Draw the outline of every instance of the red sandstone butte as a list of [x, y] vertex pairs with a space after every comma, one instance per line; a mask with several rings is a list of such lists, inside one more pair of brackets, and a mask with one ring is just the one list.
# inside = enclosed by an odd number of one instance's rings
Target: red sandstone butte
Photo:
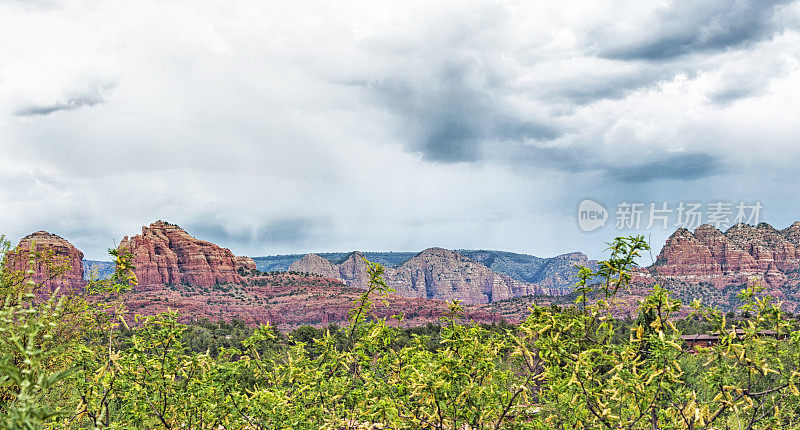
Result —
[[765, 223], [754, 226], [739, 223], [731, 227], [724, 233], [709, 225], [701, 225], [692, 233], [685, 229], [678, 229], [667, 241], [654, 264], [649, 270], [655, 275], [692, 282], [706, 281], [719, 286], [745, 282], [751, 277], [757, 277], [765, 281], [768, 287], [778, 287], [784, 285], [797, 272], [800, 265], [800, 223], [795, 222], [792, 226], [780, 231]]
[[[31, 280], [40, 285], [39, 292], [52, 292], [59, 286], [62, 292], [80, 291], [85, 288], [84, 274], [82, 263], [84, 254], [62, 237], [43, 231], [39, 231], [22, 238], [16, 248], [9, 253], [7, 264], [9, 268], [23, 272], [31, 270], [33, 272]], [[40, 254], [35, 259], [35, 267], [29, 267], [31, 249]]]
[[210, 287], [217, 284], [241, 283], [242, 279], [237, 272], [237, 267], [254, 267], [255, 263], [250, 259], [245, 260], [236, 256], [228, 249], [220, 247], [210, 242], [198, 240], [176, 225], [158, 220], [147, 227], [142, 227], [142, 234], [129, 238], [125, 236], [118, 247], [122, 251], [129, 251], [132, 255], [132, 261], [140, 288], [155, 287], [159, 286], [185, 284], [202, 287]]

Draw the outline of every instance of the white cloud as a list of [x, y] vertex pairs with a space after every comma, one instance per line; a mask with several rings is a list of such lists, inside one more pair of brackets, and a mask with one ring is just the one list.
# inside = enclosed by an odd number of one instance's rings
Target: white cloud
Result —
[[5, 233], [18, 237], [43, 227], [68, 238], [95, 259], [124, 234], [135, 234], [140, 226], [159, 218], [177, 222], [241, 253], [370, 249], [412, 250], [434, 245], [455, 248], [499, 248], [547, 255], [582, 248], [598, 256], [608, 231], [586, 236], [577, 229], [572, 212], [581, 199], [700, 199], [752, 197], [754, 189], [769, 187], [776, 220], [795, 218], [783, 202], [798, 185], [793, 176], [763, 177], [757, 171], [785, 171], [798, 162], [796, 113], [800, 94], [800, 1], [751, 12], [756, 3], [739, 2], [729, 11], [716, 2], [703, 9], [681, 3], [603, 2], [238, 2], [77, 1], [47, 3], [0, 1], [0, 196], [5, 204], [0, 219]]

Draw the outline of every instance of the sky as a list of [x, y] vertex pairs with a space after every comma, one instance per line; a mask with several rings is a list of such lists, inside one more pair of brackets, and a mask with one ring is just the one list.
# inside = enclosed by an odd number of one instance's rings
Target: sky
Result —
[[[723, 229], [740, 214], [736, 207], [780, 229], [799, 219], [800, 111], [800, 1], [403, 1], [170, 1], [0, 0], [0, 231], [13, 241], [36, 230], [62, 235], [92, 259], [107, 259], [106, 250], [159, 218], [180, 225], [191, 234], [248, 256], [329, 251], [416, 251], [433, 246], [455, 249], [496, 249], [548, 256], [576, 250], [601, 259], [607, 242], [617, 235], [645, 234], [656, 252], [683, 221], [677, 209], [696, 203], [704, 223], [710, 218]], [[578, 211], [585, 199], [605, 210], [606, 222], [587, 232]], [[650, 226], [651, 204], [666, 211]]]

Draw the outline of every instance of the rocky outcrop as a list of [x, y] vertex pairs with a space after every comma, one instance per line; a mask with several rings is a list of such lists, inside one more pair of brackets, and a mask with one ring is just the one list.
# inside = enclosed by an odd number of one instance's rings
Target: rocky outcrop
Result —
[[539, 268], [534, 277], [530, 282], [544, 288], [565, 290], [565, 292], [570, 292], [577, 281], [576, 277], [579, 271], [578, 267], [588, 267], [596, 270], [597, 260], [590, 260], [583, 252], [571, 252], [546, 259], [544, 264]]
[[326, 277], [337, 279], [341, 279], [340, 276], [339, 268], [328, 260], [316, 254], [307, 254], [298, 261], [289, 266], [290, 271], [304, 272], [311, 273]]
[[797, 246], [788, 240], [783, 233], [775, 229], [767, 223], [761, 223], [754, 227], [740, 223], [730, 228], [725, 234], [741, 248], [752, 255], [757, 264], [759, 270], [763, 272], [774, 270], [785, 272], [796, 270], [800, 267], [800, 262], [797, 255]]
[[[369, 279], [367, 271], [367, 266], [364, 255], [359, 252], [353, 252], [341, 263], [338, 266], [340, 277], [348, 286], [366, 290]], [[384, 278], [388, 283], [392, 283], [396, 285], [396, 280], [392, 279], [397, 272], [388, 268], [384, 274]], [[399, 290], [397, 295], [409, 297]]]
[[[178, 311], [178, 320], [186, 323], [204, 318], [212, 321], [238, 319], [250, 325], [270, 324], [285, 332], [304, 325], [323, 326], [330, 324], [347, 325], [350, 309], [364, 291], [347, 286], [339, 280], [313, 275], [279, 272], [246, 276], [241, 284], [233, 284], [226, 288], [221, 288], [204, 291], [197, 289], [183, 289], [167, 286], [146, 290], [134, 290], [126, 295], [126, 303], [132, 314], [155, 315], [169, 310]], [[372, 309], [372, 317], [381, 318], [403, 314], [402, 322], [391, 318], [386, 324], [410, 327], [441, 323], [441, 319], [448, 314], [448, 304], [442, 301], [416, 298], [406, 298], [391, 294], [387, 296], [373, 296], [374, 302], [381, 301], [381, 305]], [[497, 323], [504, 320], [501, 316], [474, 306], [464, 306], [464, 320], [482, 323]]]
[[796, 221], [790, 226], [780, 231], [781, 236], [782, 236], [790, 243], [795, 246], [796, 252], [796, 256], [800, 259], [800, 221]]
[[718, 286], [746, 283], [751, 277], [758, 277], [770, 287], [781, 287], [795, 275], [800, 267], [800, 223], [795, 222], [792, 226], [780, 231], [765, 223], [754, 226], [739, 223], [733, 226], [724, 233], [709, 225], [702, 225], [692, 233], [685, 229], [679, 229], [669, 238], [660, 253], [655, 264], [649, 269], [652, 274], [664, 277], [700, 282], [709, 282]]
[[[411, 298], [424, 298], [450, 301], [460, 300], [467, 304], [482, 304], [521, 296], [537, 294], [563, 294], [562, 290], [519, 281], [493, 271], [484, 265], [463, 256], [457, 252], [439, 248], [429, 248], [409, 260], [397, 268], [385, 268], [384, 278], [388, 286], [394, 289], [398, 295]], [[349, 286], [366, 290], [369, 278], [363, 254], [354, 252], [338, 265], [311, 253], [288, 267], [292, 271], [312, 273], [342, 280]]]
[[244, 268], [250, 270], [258, 270], [255, 262], [252, 258], [244, 256], [236, 256], [235, 261], [237, 268]]
[[719, 269], [716, 264], [710, 249], [689, 231], [682, 228], [671, 235], [658, 257], [653, 268], [656, 273], [663, 276], [705, 276], [719, 274]]
[[561, 289], [567, 292], [572, 290], [579, 270], [576, 266], [582, 266], [592, 268], [596, 268], [596, 261], [589, 260], [586, 255], [580, 252], [572, 252], [549, 258], [543, 258], [530, 255], [503, 251], [483, 250], [458, 250], [461, 255], [485, 265], [495, 272], [509, 276], [514, 279], [533, 284], [546, 288]]
[[235, 257], [231, 251], [209, 242], [198, 240], [176, 225], [162, 221], [158, 221], [147, 227], [142, 227], [142, 233], [129, 238], [125, 236], [119, 246], [119, 250], [130, 252], [138, 282], [141, 287], [187, 284], [202, 287], [208, 287], [219, 284], [241, 283], [241, 278], [237, 271], [237, 266], [255, 266], [254, 262]]
[[[38, 231], [21, 239], [16, 248], [8, 254], [7, 265], [13, 270], [24, 273], [32, 269], [33, 273], [30, 278], [39, 286], [38, 291], [42, 293], [52, 292], [57, 288], [64, 292], [82, 290], [85, 286], [83, 265], [82, 263], [84, 254], [62, 237], [43, 231]], [[33, 258], [34, 266], [30, 268], [31, 258], [31, 249], [37, 254]]]

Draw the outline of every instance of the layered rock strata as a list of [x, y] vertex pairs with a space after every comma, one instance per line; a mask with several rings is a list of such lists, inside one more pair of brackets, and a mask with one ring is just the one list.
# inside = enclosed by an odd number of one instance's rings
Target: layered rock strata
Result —
[[664, 277], [695, 281], [703, 281], [718, 285], [746, 282], [753, 277], [759, 278], [770, 287], [780, 287], [796, 275], [800, 266], [800, 223], [796, 222], [792, 226], [780, 231], [765, 223], [752, 226], [745, 224], [736, 224], [723, 233], [710, 225], [701, 225], [693, 233], [681, 228], [672, 234], [661, 251], [655, 263], [649, 270], [651, 274]]
[[162, 221], [158, 221], [147, 227], [142, 227], [142, 233], [129, 238], [125, 236], [119, 246], [119, 250], [131, 253], [137, 279], [140, 287], [149, 287], [161, 285], [175, 285], [184, 284], [202, 287], [208, 287], [219, 284], [241, 283], [242, 279], [237, 272], [238, 267], [254, 267], [255, 263], [249, 258], [236, 257], [229, 249], [222, 248], [212, 243], [194, 238], [178, 226]]
[[[558, 295], [563, 294], [563, 290], [545, 287], [520, 281], [495, 272], [484, 265], [463, 256], [457, 252], [439, 248], [429, 248], [409, 260], [397, 268], [385, 268], [384, 278], [389, 286], [400, 296], [414, 298], [424, 298], [451, 301], [460, 300], [466, 304], [482, 304], [522, 296], [538, 294]], [[307, 255], [288, 267], [291, 271], [312, 273], [341, 280], [351, 287], [366, 289], [369, 279], [363, 254], [354, 251], [343, 262], [336, 264], [314, 254]]]
[[37, 291], [44, 293], [51, 292], [58, 288], [62, 291], [80, 291], [85, 287], [84, 274], [82, 261], [84, 254], [65, 239], [57, 235], [43, 231], [39, 231], [22, 238], [16, 248], [8, 254], [7, 264], [9, 268], [20, 274], [28, 273], [27, 280], [32, 280], [37, 286]]

